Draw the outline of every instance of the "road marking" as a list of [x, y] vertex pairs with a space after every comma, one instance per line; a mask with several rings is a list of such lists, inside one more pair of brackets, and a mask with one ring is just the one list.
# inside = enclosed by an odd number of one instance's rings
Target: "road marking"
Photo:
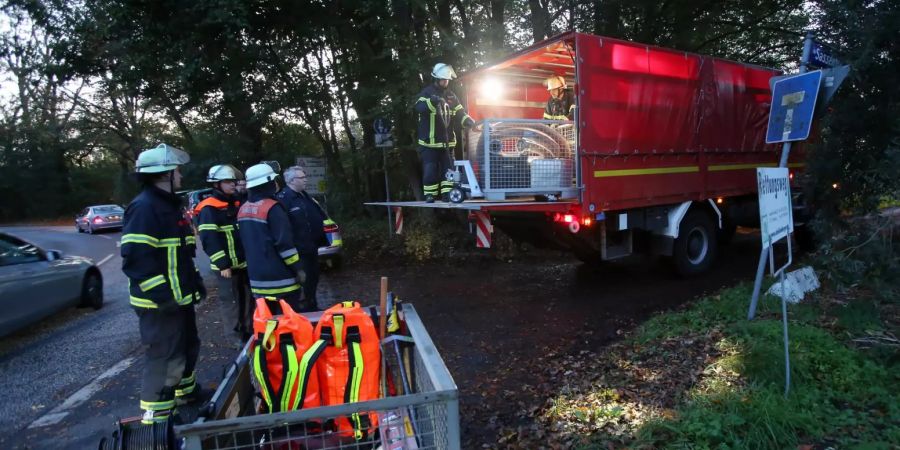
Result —
[[102, 265], [109, 260], [114, 256], [114, 254], [110, 254], [103, 258], [97, 265], [98, 267]]
[[69, 397], [61, 404], [43, 416], [31, 423], [27, 428], [32, 429], [56, 424], [63, 420], [72, 410], [85, 402], [102, 389], [104, 381], [117, 375], [130, 367], [137, 359], [137, 357], [129, 357], [119, 362], [108, 369], [88, 384], [77, 391]]
[[98, 237], [103, 238], [109, 240], [113, 239], [112, 238], [108, 236], [104, 235], [97, 235]]

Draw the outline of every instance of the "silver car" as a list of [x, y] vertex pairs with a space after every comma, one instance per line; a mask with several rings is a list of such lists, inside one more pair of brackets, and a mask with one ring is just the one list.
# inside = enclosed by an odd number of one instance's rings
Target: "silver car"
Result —
[[103, 305], [103, 282], [101, 272], [90, 259], [74, 256], [63, 256], [58, 250], [44, 250], [32, 244], [6, 233], [0, 233], [0, 301], [3, 311], [0, 315], [0, 337], [4, 336], [38, 321], [64, 308], [71, 306], [80, 306], [100, 309]]
[[92, 235], [95, 231], [109, 229], [122, 229], [123, 223], [124, 209], [118, 205], [98, 205], [84, 208], [75, 218], [76, 231], [80, 232], [86, 232]]

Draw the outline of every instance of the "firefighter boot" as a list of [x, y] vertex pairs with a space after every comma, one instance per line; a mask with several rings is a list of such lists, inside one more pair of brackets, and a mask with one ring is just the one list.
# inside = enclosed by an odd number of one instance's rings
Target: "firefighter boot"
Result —
[[435, 201], [435, 199], [433, 195], [430, 194], [425, 196], [425, 202], [428, 203], [434, 203]]

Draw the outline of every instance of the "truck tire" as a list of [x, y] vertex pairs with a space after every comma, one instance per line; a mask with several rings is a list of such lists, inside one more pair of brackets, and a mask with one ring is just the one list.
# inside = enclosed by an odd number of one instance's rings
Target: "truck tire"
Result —
[[714, 261], [717, 252], [718, 242], [717, 231], [712, 217], [703, 210], [690, 210], [681, 222], [679, 229], [679, 234], [674, 243], [672, 262], [677, 273], [683, 276], [694, 276], [707, 271]]

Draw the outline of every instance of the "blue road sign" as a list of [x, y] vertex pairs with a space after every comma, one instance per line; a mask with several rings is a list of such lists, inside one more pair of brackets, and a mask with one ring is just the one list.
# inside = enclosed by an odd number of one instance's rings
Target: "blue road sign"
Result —
[[766, 143], [772, 143], [804, 140], [808, 138], [811, 128], [817, 98], [822, 78], [822, 72], [817, 70], [777, 80], [773, 87], [773, 93], [766, 139]]
[[391, 122], [388, 119], [381, 117], [375, 119], [373, 126], [376, 133], [379, 134], [389, 134], [392, 128]]
[[824, 45], [815, 41], [813, 41], [811, 45], [809, 59], [810, 64], [817, 67], [824, 68], [836, 67], [842, 65], [841, 61], [833, 55], [832, 50]]

